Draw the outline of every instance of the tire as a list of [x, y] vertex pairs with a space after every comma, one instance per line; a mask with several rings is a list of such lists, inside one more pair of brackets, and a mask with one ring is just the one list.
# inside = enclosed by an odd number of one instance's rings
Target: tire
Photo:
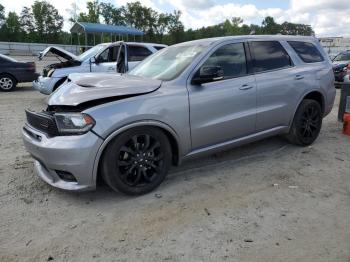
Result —
[[13, 76], [9, 75], [5, 74], [7, 75], [0, 75], [0, 90], [5, 92], [9, 92], [14, 90], [16, 86], [17, 82], [16, 80]]
[[157, 128], [151, 127], [137, 127], [121, 134], [111, 141], [104, 153], [102, 160], [102, 176], [107, 185], [114, 190], [130, 195], [140, 195], [145, 194], [153, 190], [160, 185], [165, 178], [169, 169], [171, 162], [171, 148], [168, 139], [164, 133]]
[[287, 139], [293, 144], [303, 146], [307, 146], [312, 144], [317, 138], [320, 132], [322, 124], [322, 118], [323, 118], [321, 106], [317, 101], [309, 99], [304, 99], [301, 103], [298, 108], [288, 135], [287, 134]]

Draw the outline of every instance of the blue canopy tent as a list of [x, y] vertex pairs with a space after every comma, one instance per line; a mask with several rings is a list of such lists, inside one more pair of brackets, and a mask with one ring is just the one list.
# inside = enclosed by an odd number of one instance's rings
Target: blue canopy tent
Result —
[[[99, 34], [101, 38], [101, 43], [103, 38], [104, 34], [110, 35], [111, 42], [117, 41], [117, 35], [119, 40], [124, 40], [124, 36], [128, 40], [129, 35], [133, 37], [135, 42], [137, 36], [141, 36], [141, 40], [144, 34], [143, 32], [133, 27], [121, 26], [110, 25], [94, 23], [80, 22], [76, 22], [72, 27], [70, 31], [72, 34], [77, 33], [78, 35], [83, 34], [85, 35], [85, 47], [87, 47], [87, 40], [88, 34], [93, 34], [94, 38], [94, 46], [96, 43], [96, 34]], [[113, 39], [114, 36], [114, 41]]]

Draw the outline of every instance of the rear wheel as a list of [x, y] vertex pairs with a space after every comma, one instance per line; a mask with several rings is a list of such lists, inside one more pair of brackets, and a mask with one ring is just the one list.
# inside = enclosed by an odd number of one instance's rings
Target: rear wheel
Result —
[[290, 142], [294, 144], [305, 146], [311, 145], [317, 138], [321, 129], [322, 123], [322, 110], [320, 105], [317, 101], [309, 99], [304, 99], [301, 103], [296, 113], [289, 133], [287, 137]]
[[6, 92], [13, 91], [16, 86], [16, 81], [13, 76], [7, 75], [1, 75], [0, 78], [0, 90]]
[[105, 151], [102, 162], [102, 174], [105, 181], [112, 189], [131, 195], [139, 195], [147, 193], [159, 186], [166, 176], [171, 162], [171, 150], [169, 142], [165, 134], [159, 129], [152, 127], [139, 127], [127, 131], [115, 138], [108, 146]]

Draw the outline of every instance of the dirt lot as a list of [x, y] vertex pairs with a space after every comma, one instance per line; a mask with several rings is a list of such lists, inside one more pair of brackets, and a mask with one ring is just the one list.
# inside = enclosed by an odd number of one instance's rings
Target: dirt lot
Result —
[[273, 138], [189, 163], [174, 169], [159, 189], [147, 195], [138, 197], [127, 197], [113, 192], [103, 185], [95, 192], [80, 194], [61, 191], [48, 186], [34, 174], [32, 158], [27, 154], [22, 144], [20, 132], [25, 119], [24, 108], [43, 109], [45, 97], [26, 84], [11, 93], [0, 93], [0, 174], [1, 178], [0, 191], [0, 261], [208, 261], [284, 261], [350, 262], [350, 138], [341, 134], [341, 125], [336, 121], [337, 105], [325, 120], [319, 139], [312, 147], [302, 148], [290, 145], [283, 138]]

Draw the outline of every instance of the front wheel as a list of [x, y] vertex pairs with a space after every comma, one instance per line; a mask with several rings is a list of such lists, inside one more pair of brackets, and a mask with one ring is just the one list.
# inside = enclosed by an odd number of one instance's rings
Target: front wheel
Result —
[[287, 135], [287, 139], [294, 144], [305, 146], [311, 145], [317, 138], [321, 129], [322, 123], [322, 110], [320, 105], [317, 101], [309, 99], [304, 99], [301, 103], [295, 115], [289, 134]]
[[16, 86], [16, 81], [12, 76], [8, 75], [1, 75], [0, 78], [0, 90], [6, 92], [13, 91]]
[[168, 140], [165, 134], [159, 129], [152, 127], [139, 127], [127, 131], [116, 137], [106, 148], [102, 161], [102, 175], [105, 182], [113, 189], [131, 195], [139, 195], [147, 193], [159, 186], [166, 176], [171, 162], [171, 148]]

